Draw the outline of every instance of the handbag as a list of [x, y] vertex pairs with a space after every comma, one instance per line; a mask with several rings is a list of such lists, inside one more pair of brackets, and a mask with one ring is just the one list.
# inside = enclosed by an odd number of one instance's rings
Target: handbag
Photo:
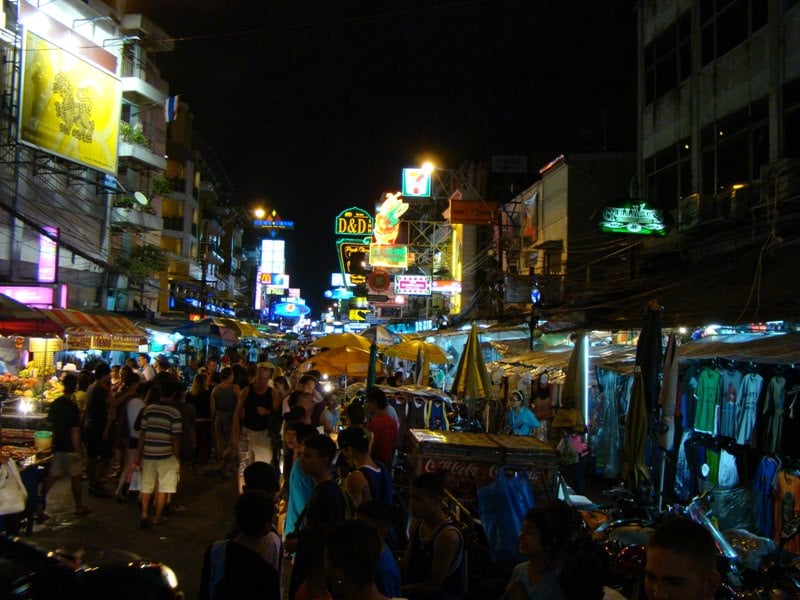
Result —
[[128, 483], [128, 491], [141, 491], [141, 470], [139, 466], [131, 467]]
[[0, 515], [4, 515], [21, 513], [25, 510], [28, 496], [27, 491], [23, 483], [18, 469], [16, 463], [9, 458], [4, 464], [0, 465]]
[[496, 480], [477, 490], [481, 522], [487, 537], [493, 559], [499, 563], [518, 563], [523, 559], [519, 551], [519, 536], [526, 513], [535, 506], [532, 486], [526, 471], [516, 471], [510, 478], [506, 473], [506, 469], [512, 472], [513, 468], [500, 467]]

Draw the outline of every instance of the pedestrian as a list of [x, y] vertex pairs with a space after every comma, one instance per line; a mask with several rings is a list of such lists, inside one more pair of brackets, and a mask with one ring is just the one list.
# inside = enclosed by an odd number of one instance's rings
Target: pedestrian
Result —
[[392, 465], [396, 440], [398, 432], [397, 422], [391, 417], [387, 410], [388, 402], [385, 392], [376, 386], [366, 389], [365, 406], [368, 413], [370, 413], [369, 428], [373, 435], [371, 447], [371, 454], [373, 459], [386, 465]]
[[563, 598], [558, 579], [559, 571], [569, 539], [568, 524], [558, 517], [558, 513], [549, 507], [537, 507], [529, 510], [524, 519], [519, 539], [519, 548], [521, 553], [528, 556], [528, 561], [518, 564], [513, 570], [505, 592], [510, 600], [558, 600]]
[[262, 461], [272, 464], [274, 457], [274, 442], [272, 438], [272, 421], [278, 417], [279, 407], [274, 404], [272, 390], [270, 386], [271, 369], [263, 365], [258, 367], [256, 382], [241, 391], [233, 417], [231, 439], [232, 446], [238, 449], [239, 462], [238, 475], [238, 485], [241, 492], [243, 481], [243, 474], [246, 467], [254, 461]]
[[297, 421], [288, 421], [285, 431], [285, 440], [293, 455], [293, 463], [288, 478], [284, 472], [285, 489], [285, 521], [283, 530], [285, 540], [298, 530], [298, 522], [307, 504], [315, 485], [311, 476], [305, 472], [300, 461], [305, 441], [309, 438], [317, 434], [316, 430], [310, 425]]
[[[315, 485], [299, 520], [296, 530], [300, 532], [313, 525], [330, 526], [345, 520], [345, 499], [339, 486], [332, 476], [332, 464], [337, 451], [336, 444], [326, 435], [317, 433], [304, 440], [300, 461], [301, 470], [313, 479]], [[289, 592], [290, 597], [295, 597], [296, 592], [306, 575], [308, 563], [304, 554], [299, 551], [296, 540], [287, 540], [286, 546], [289, 550], [298, 549], [291, 577]]]
[[334, 525], [327, 531], [325, 539], [325, 569], [327, 577], [337, 595], [345, 600], [389, 600], [386, 596], [378, 590], [376, 583], [382, 546], [379, 534], [371, 524], [362, 520], [353, 519]]
[[[165, 378], [152, 389], [153, 402], [146, 406], [142, 414], [138, 451], [141, 470], [141, 512], [140, 527], [147, 528], [152, 524], [159, 525], [166, 519], [163, 515], [168, 495], [176, 492], [180, 466], [179, 457], [182, 426], [180, 412], [173, 405], [174, 398], [178, 393], [178, 381]], [[155, 503], [155, 512], [152, 522], [148, 519], [150, 498], [158, 485]]]
[[83, 432], [87, 450], [87, 472], [90, 495], [102, 497], [111, 497], [111, 493], [106, 487], [107, 478], [109, 474], [113, 452], [112, 444], [108, 427], [109, 421], [108, 417], [110, 402], [110, 367], [105, 363], [99, 363], [94, 370], [95, 381], [87, 390], [87, 413], [84, 425]]
[[412, 600], [423, 598], [460, 599], [466, 597], [465, 546], [461, 532], [450, 517], [443, 511], [444, 489], [444, 477], [437, 473], [425, 473], [416, 478], [412, 484], [409, 496], [409, 507], [413, 517], [401, 570], [403, 578], [403, 595]]
[[233, 370], [229, 367], [225, 367], [219, 375], [221, 381], [213, 387], [210, 397], [210, 412], [213, 423], [217, 455], [221, 462], [220, 471], [223, 476], [230, 476], [233, 462], [234, 449], [231, 443], [231, 439], [233, 424], [233, 415], [236, 408], [240, 391], [239, 386], [233, 383]]
[[378, 501], [386, 506], [391, 510], [393, 503], [393, 484], [391, 474], [387, 467], [373, 460], [369, 453], [369, 440], [363, 429], [359, 427], [348, 427], [338, 435], [337, 440], [341, 455], [351, 470], [344, 481], [344, 489], [352, 500], [353, 506], [357, 507], [366, 502], [372, 500]]
[[[48, 476], [45, 482], [45, 497], [57, 480], [63, 477], [69, 477], [76, 515], [85, 515], [91, 512], [90, 508], [85, 505], [82, 498], [81, 477], [83, 450], [81, 442], [80, 413], [74, 399], [78, 383], [78, 376], [73, 373], [67, 373], [61, 381], [65, 392], [53, 402], [48, 412], [47, 419], [52, 428], [52, 456]], [[42, 508], [41, 516], [46, 518]]]
[[150, 363], [150, 358], [149, 354], [145, 353], [140, 353], [137, 358], [137, 363], [139, 367], [139, 371], [142, 377], [146, 381], [151, 381], [155, 376], [155, 371]]
[[236, 523], [240, 533], [234, 539], [215, 542], [206, 551], [203, 563], [199, 600], [223, 600], [235, 598], [262, 598], [266, 600], [281, 600], [280, 575], [275, 568], [264, 560], [259, 551], [264, 539], [270, 531], [273, 514], [273, 506], [269, 497], [264, 491], [250, 490], [239, 496], [236, 503]]
[[321, 424], [323, 427], [324, 433], [329, 434], [338, 432], [339, 422], [339, 402], [337, 394], [334, 392], [330, 392], [324, 397], [325, 407], [321, 414], [320, 419]]
[[399, 567], [387, 543], [388, 538], [393, 526], [391, 508], [378, 501], [370, 500], [357, 507], [355, 518], [368, 522], [378, 531], [382, 545], [375, 580], [378, 591], [389, 598], [399, 598], [402, 594], [402, 581]]
[[722, 578], [717, 569], [717, 549], [711, 533], [701, 525], [687, 518], [677, 517], [665, 521], [655, 529], [648, 542], [645, 575], [645, 591], [649, 600], [712, 600]]
[[199, 369], [193, 380], [192, 385], [186, 398], [186, 402], [194, 406], [196, 418], [195, 423], [195, 456], [194, 473], [202, 475], [210, 460], [213, 441], [213, 428], [211, 416], [210, 400], [211, 392], [208, 386], [209, 379], [204, 367]]
[[135, 427], [139, 414], [144, 408], [144, 398], [151, 384], [142, 380], [135, 371], [128, 374], [130, 385], [134, 387], [136, 393], [127, 397], [120, 406], [121, 410], [120, 436], [122, 440], [123, 450], [121, 461], [122, 467], [117, 487], [114, 495], [116, 501], [123, 502], [127, 499], [127, 487], [131, 473], [138, 460], [139, 429]]
[[300, 534], [298, 542], [298, 553], [305, 557], [306, 574], [304, 579], [298, 587], [294, 600], [333, 600], [328, 588], [328, 583], [326, 579], [324, 561], [325, 535], [327, 528], [322, 525], [313, 525], [303, 530]]
[[541, 428], [541, 424], [533, 412], [525, 404], [524, 396], [522, 392], [518, 390], [512, 393], [511, 398], [511, 406], [508, 412], [506, 422], [506, 432], [512, 435], [526, 436], [533, 435], [535, 429]]

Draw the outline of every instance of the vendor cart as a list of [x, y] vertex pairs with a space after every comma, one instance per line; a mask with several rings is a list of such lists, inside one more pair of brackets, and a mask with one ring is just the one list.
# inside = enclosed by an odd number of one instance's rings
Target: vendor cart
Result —
[[409, 461], [414, 476], [426, 473], [442, 472], [446, 474], [445, 484], [448, 491], [456, 498], [468, 506], [476, 506], [477, 489], [488, 484], [497, 477], [500, 467], [505, 466], [527, 473], [533, 486], [534, 496], [538, 504], [549, 504], [556, 496], [558, 475], [558, 451], [532, 436], [513, 436], [492, 434], [410, 429], [409, 434]]

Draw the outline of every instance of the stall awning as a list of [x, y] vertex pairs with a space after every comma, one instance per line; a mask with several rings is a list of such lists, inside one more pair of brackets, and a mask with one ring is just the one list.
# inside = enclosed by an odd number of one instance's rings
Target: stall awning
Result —
[[85, 313], [80, 311], [69, 309], [51, 309], [41, 311], [46, 317], [63, 329], [66, 337], [65, 349], [91, 349], [130, 351], [137, 351], [142, 342], [146, 343], [146, 332], [132, 323], [128, 318], [121, 316]]
[[678, 353], [681, 361], [717, 358], [742, 362], [754, 362], [768, 364], [789, 364], [800, 362], [800, 335], [791, 333], [785, 334], [740, 334], [711, 336], [684, 344], [679, 349]]

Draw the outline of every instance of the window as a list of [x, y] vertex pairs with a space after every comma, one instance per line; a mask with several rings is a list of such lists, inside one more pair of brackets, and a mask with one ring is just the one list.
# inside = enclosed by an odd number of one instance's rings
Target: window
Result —
[[784, 134], [785, 156], [793, 158], [800, 158], [800, 78], [797, 78], [784, 85], [783, 92]]
[[747, 184], [759, 179], [761, 166], [769, 161], [769, 143], [767, 101], [766, 96], [705, 126], [701, 131], [702, 169], [702, 178], [701, 189], [704, 194], [715, 194], [735, 184]]
[[644, 48], [645, 66], [645, 102], [649, 104], [673, 90], [691, 74], [691, 51], [690, 38], [691, 22], [690, 13], [687, 11], [674, 23], [666, 30], [660, 34], [649, 44]]
[[678, 208], [678, 199], [690, 195], [694, 190], [692, 179], [690, 142], [688, 138], [663, 150], [644, 160], [647, 199], [655, 203], [664, 210], [673, 210]]
[[756, 31], [767, 25], [768, 15], [767, 3], [763, 0], [702, 0], [700, 8], [701, 34], [701, 65], [706, 66], [743, 42]]

